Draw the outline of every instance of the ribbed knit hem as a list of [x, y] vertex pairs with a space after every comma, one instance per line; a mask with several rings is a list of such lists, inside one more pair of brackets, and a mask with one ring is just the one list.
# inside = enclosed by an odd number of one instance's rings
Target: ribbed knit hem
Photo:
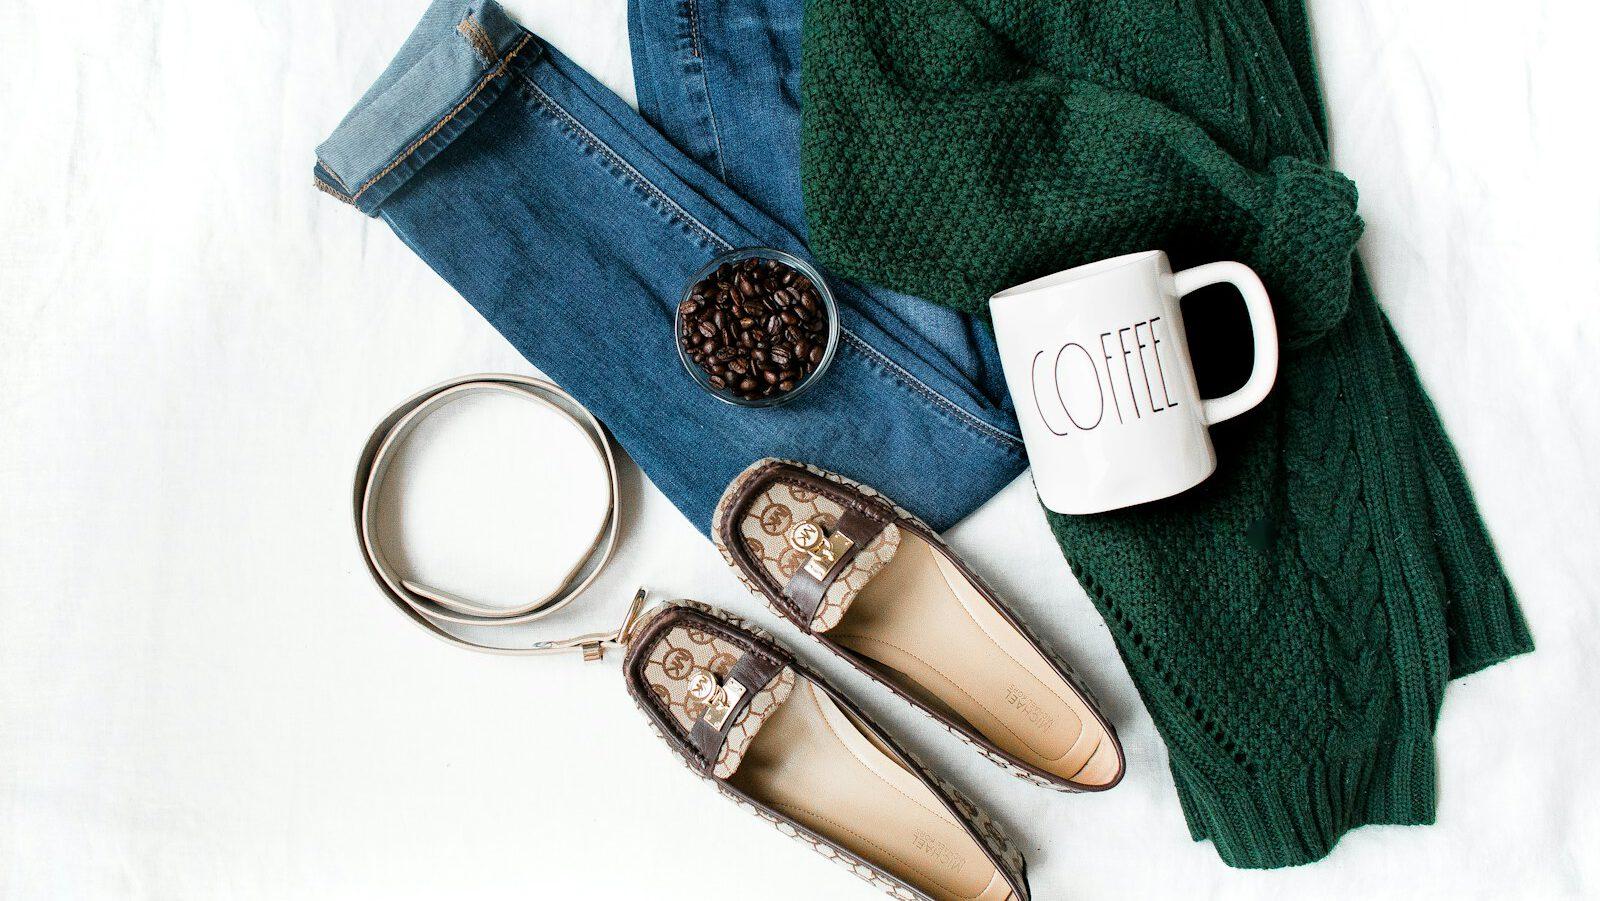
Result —
[[1464, 598], [1453, 599], [1448, 615], [1450, 664], [1450, 677], [1455, 680], [1516, 656], [1534, 651], [1534, 642], [1525, 620], [1508, 583], [1501, 579]]
[[1436, 779], [1432, 738], [1408, 737], [1371, 750], [1370, 754], [1313, 762], [1303, 769], [1263, 779], [1242, 778], [1220, 785], [1185, 767], [1176, 756], [1171, 761], [1182, 806], [1195, 841], [1211, 840], [1223, 861], [1233, 867], [1258, 869], [1279, 868], [1311, 863], [1328, 855], [1345, 832], [1369, 824], [1417, 825], [1433, 823], [1436, 809]]

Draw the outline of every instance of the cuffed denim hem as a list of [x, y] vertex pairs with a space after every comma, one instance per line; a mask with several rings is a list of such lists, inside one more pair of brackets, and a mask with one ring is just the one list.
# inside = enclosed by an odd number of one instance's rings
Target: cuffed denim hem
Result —
[[489, 108], [508, 84], [508, 68], [521, 57], [537, 55], [544, 48], [508, 17], [497, 3], [471, 0], [441, 0], [430, 7], [385, 72], [346, 115], [329, 139], [318, 147], [314, 175], [316, 187], [376, 218], [382, 202], [432, 159]]
[[532, 362], [591, 409], [660, 489], [704, 532], [722, 488], [751, 461], [771, 455], [807, 461], [872, 484], [940, 529], [948, 528], [1015, 478], [1025, 465], [1014, 421], [952, 363], [926, 349], [938, 344], [875, 305], [874, 289], [829, 279], [840, 301], [844, 336], [834, 363], [816, 390], [788, 405], [763, 411], [730, 407], [698, 389], [678, 364], [672, 316], [686, 281], [710, 258], [730, 248], [763, 244], [810, 257], [796, 234], [723, 182], [571, 61], [509, 20], [495, 3], [437, 0], [393, 63], [318, 151], [317, 187], [383, 220]]

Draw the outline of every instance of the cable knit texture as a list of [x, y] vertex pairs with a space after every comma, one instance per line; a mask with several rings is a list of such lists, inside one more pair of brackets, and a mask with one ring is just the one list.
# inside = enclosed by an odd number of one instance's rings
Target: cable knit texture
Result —
[[[1329, 166], [1323, 111], [1300, 0], [809, 0], [804, 43], [804, 182], [812, 247], [832, 270], [980, 315], [993, 292], [1060, 269], [1132, 251], [1165, 248], [1178, 267], [1237, 258], [1259, 271], [1272, 294], [1285, 349], [1277, 386], [1265, 405], [1212, 431], [1222, 465], [1209, 481], [1182, 496], [1127, 511], [1088, 517], [1048, 517], [1072, 569], [1104, 617], [1164, 740], [1189, 829], [1233, 866], [1278, 868], [1324, 857], [1344, 832], [1367, 823], [1431, 823], [1435, 812], [1433, 731], [1446, 681], [1531, 649], [1532, 642], [1436, 413], [1374, 298], [1354, 251], [1362, 230], [1353, 183]], [[1249, 360], [1248, 330], [1209, 300], [1185, 318], [1200, 361]]]

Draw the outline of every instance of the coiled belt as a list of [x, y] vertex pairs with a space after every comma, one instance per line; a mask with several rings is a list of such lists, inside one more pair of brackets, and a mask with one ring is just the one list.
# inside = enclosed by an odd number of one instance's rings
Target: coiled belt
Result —
[[[408, 617], [438, 638], [460, 647], [497, 654], [539, 654], [581, 650], [587, 659], [600, 659], [606, 647], [621, 646], [642, 605], [645, 591], [637, 593], [622, 627], [614, 632], [584, 634], [566, 639], [538, 641], [524, 647], [503, 647], [478, 643], [446, 630], [445, 623], [472, 626], [504, 626], [535, 621], [563, 609], [593, 583], [615, 550], [620, 528], [619, 486], [616, 462], [605, 429], [583, 406], [556, 385], [543, 379], [507, 374], [484, 374], [459, 377], [417, 393], [393, 409], [378, 425], [364, 447], [354, 480], [354, 514], [359, 546], [369, 570], [388, 598]], [[498, 394], [519, 398], [553, 410], [579, 430], [605, 471], [607, 484], [606, 514], [597, 533], [556, 589], [541, 598], [509, 607], [482, 604], [402, 577], [385, 556], [374, 527], [380, 490], [394, 455], [423, 419], [447, 405], [466, 396]]]

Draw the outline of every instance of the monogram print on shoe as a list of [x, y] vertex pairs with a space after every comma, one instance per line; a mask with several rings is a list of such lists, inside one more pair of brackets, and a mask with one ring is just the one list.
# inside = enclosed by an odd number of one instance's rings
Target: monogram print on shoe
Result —
[[[716, 693], [716, 684], [726, 679], [745, 652], [738, 644], [691, 625], [677, 625], [668, 629], [650, 650], [642, 673], [648, 692], [688, 735], [696, 723], [708, 714], [708, 699]], [[765, 721], [788, 697], [795, 683], [795, 674], [785, 667], [752, 697], [750, 702], [727, 729], [724, 741], [712, 766], [712, 775], [725, 779], [733, 774]]]
[[[781, 586], [786, 584], [813, 557], [795, 546], [796, 530], [804, 524], [811, 524], [825, 536], [831, 533], [845, 511], [842, 505], [800, 485], [778, 480], [752, 501], [740, 524], [740, 535], [750, 556]], [[812, 631], [826, 631], [840, 623], [855, 596], [892, 558], [900, 543], [900, 531], [890, 524], [877, 534], [839, 573], [825, 594], [810, 625]]]
[[772, 713], [787, 700], [796, 682], [796, 675], [786, 666], [769, 684], [754, 696], [745, 713], [730, 727], [724, 745], [712, 770], [712, 775], [725, 780], [734, 773], [759, 730]]
[[687, 733], [705, 711], [705, 703], [690, 692], [690, 679], [696, 668], [708, 671], [720, 679], [726, 678], [743, 652], [737, 645], [703, 631], [676, 624], [664, 634], [652, 649], [644, 669], [644, 676], [651, 692], [671, 714]]

